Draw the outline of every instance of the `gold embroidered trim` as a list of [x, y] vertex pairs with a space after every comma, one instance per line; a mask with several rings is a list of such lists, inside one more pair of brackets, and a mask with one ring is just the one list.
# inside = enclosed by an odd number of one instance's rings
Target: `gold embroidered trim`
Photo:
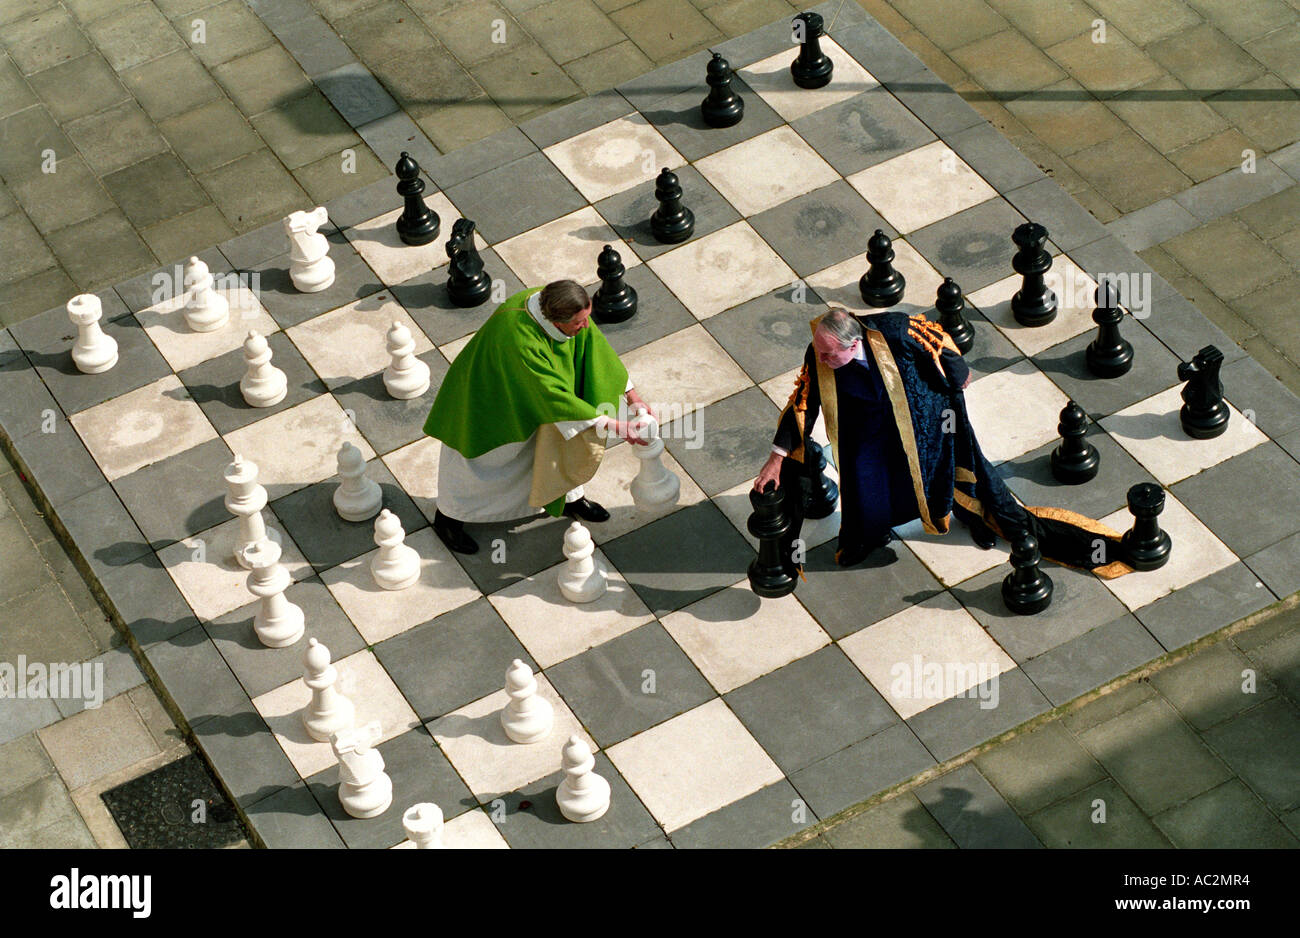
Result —
[[974, 484], [978, 481], [977, 477], [971, 470], [961, 467], [955, 467], [955, 482], [964, 482]]
[[890, 400], [901, 442], [907, 458], [920, 518], [926, 531], [933, 534], [945, 533], [947, 528], [940, 529], [931, 519], [920, 470], [919, 453], [910, 414], [910, 410], [896, 362], [882, 333], [869, 328], [864, 328], [864, 333], [870, 346]]

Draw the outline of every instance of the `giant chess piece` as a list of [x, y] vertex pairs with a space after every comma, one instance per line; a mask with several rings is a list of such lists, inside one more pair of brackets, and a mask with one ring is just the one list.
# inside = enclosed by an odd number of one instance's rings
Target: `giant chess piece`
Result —
[[1085, 358], [1088, 369], [1092, 374], [1102, 378], [1112, 378], [1122, 376], [1132, 368], [1134, 353], [1133, 346], [1120, 335], [1120, 326], [1124, 313], [1116, 284], [1111, 279], [1104, 279], [1094, 292], [1096, 307], [1091, 316], [1099, 328], [1096, 338], [1086, 348]]
[[340, 481], [332, 496], [333, 504], [341, 519], [351, 522], [361, 522], [375, 516], [382, 509], [383, 493], [379, 484], [366, 476], [366, 461], [361, 451], [354, 444], [344, 441], [337, 455], [337, 468]]
[[1026, 327], [1035, 327], [1047, 325], [1055, 319], [1057, 312], [1057, 298], [1045, 282], [1045, 276], [1052, 264], [1051, 256], [1044, 246], [1048, 238], [1048, 230], [1041, 225], [1031, 222], [1018, 225], [1011, 238], [1018, 248], [1012, 259], [1013, 270], [1023, 277], [1022, 288], [1013, 295], [1010, 304], [1013, 315], [1017, 322]]
[[937, 290], [935, 307], [939, 317], [939, 321], [962, 355], [970, 351], [974, 341], [974, 332], [969, 322], [964, 315], [965, 302], [960, 286], [950, 277], [946, 277]]
[[387, 392], [393, 399], [408, 400], [422, 396], [430, 388], [431, 374], [429, 366], [414, 355], [415, 343], [408, 327], [395, 320], [386, 334], [386, 349], [390, 357], [390, 363], [383, 373], [382, 378]]
[[254, 617], [254, 630], [259, 640], [267, 647], [280, 648], [294, 644], [304, 633], [304, 611], [285, 597], [284, 592], [291, 582], [290, 574], [280, 561], [281, 549], [275, 541], [265, 539], [245, 549], [244, 557], [251, 570], [247, 582], [247, 589], [262, 601]]
[[559, 588], [566, 599], [575, 603], [591, 602], [601, 597], [607, 589], [607, 573], [594, 555], [595, 546], [589, 531], [577, 520], [571, 523], [564, 536], [563, 551], [566, 561], [558, 575]]
[[538, 694], [538, 684], [531, 670], [519, 659], [514, 659], [507, 671], [505, 689], [510, 699], [501, 712], [500, 719], [505, 733], [514, 743], [531, 744], [543, 739], [550, 733], [553, 722], [553, 706]]
[[405, 244], [415, 246], [428, 244], [436, 238], [440, 229], [440, 220], [436, 212], [427, 206], [423, 198], [425, 183], [420, 177], [420, 167], [416, 161], [403, 151], [394, 170], [400, 181], [396, 187], [398, 194], [404, 197], [404, 208], [396, 223], [396, 229], [401, 240]]
[[240, 394], [248, 405], [257, 408], [271, 407], [283, 401], [287, 395], [287, 376], [282, 370], [272, 364], [272, 352], [265, 337], [255, 331], [250, 331], [243, 344], [243, 355], [246, 367], [245, 373], [239, 383]]
[[820, 48], [820, 38], [824, 35], [823, 18], [818, 13], [802, 12], [794, 16], [793, 37], [800, 45], [800, 52], [789, 68], [796, 86], [807, 89], [822, 88], [832, 80], [833, 62]]
[[829, 517], [834, 511], [838, 503], [839, 491], [837, 484], [825, 474], [828, 464], [824, 448], [814, 440], [807, 439], [804, 446], [805, 454], [804, 460], [806, 488], [803, 494], [802, 505], [803, 516], [808, 519], [817, 520]]
[[694, 231], [695, 220], [692, 211], [682, 205], [682, 188], [676, 174], [664, 167], [657, 178], [654, 195], [660, 206], [650, 217], [650, 225], [653, 236], [661, 243], [674, 244], [687, 240]]
[[1054, 479], [1066, 484], [1080, 484], [1092, 480], [1099, 471], [1099, 453], [1095, 446], [1085, 440], [1088, 419], [1084, 410], [1075, 401], [1069, 401], [1060, 413], [1058, 428], [1062, 441], [1051, 453], [1050, 464]]
[[406, 810], [402, 817], [403, 828], [409, 840], [415, 849], [443, 849], [442, 835], [444, 827], [444, 816], [439, 806], [431, 802], [417, 803]]
[[411, 586], [419, 579], [421, 568], [419, 555], [414, 549], [404, 544], [405, 534], [400, 519], [386, 507], [379, 514], [374, 523], [374, 540], [380, 549], [371, 560], [371, 573], [377, 585], [387, 590], [400, 590]]
[[1010, 560], [1013, 571], [1004, 578], [1002, 585], [1002, 596], [1008, 609], [1017, 615], [1034, 615], [1050, 606], [1054, 588], [1051, 578], [1039, 569], [1041, 557], [1038, 541], [1033, 535], [1026, 533], [1012, 544]]
[[1164, 509], [1165, 497], [1163, 489], [1156, 483], [1140, 483], [1130, 488], [1127, 494], [1128, 507], [1135, 520], [1132, 528], [1123, 534], [1121, 541], [1124, 562], [1137, 571], [1150, 571], [1160, 568], [1168, 562], [1172, 545], [1170, 535], [1159, 527], [1158, 517]]
[[1188, 382], [1180, 394], [1184, 403], [1179, 412], [1180, 421], [1184, 432], [1194, 439], [1210, 439], [1225, 433], [1229, 422], [1230, 412], [1224, 398], [1223, 386], [1219, 376], [1224, 357], [1222, 352], [1212, 345], [1201, 349], [1190, 363], [1180, 363], [1177, 368], [1177, 379]]
[[261, 512], [268, 502], [267, 490], [258, 482], [258, 467], [255, 463], [237, 454], [224, 471], [224, 479], [227, 485], [227, 494], [224, 500], [225, 508], [239, 519], [234, 558], [241, 567], [251, 570], [251, 565], [246, 556], [247, 549], [268, 539], [268, 533]]
[[474, 242], [475, 222], [466, 218], [459, 218], [453, 223], [452, 231], [445, 248], [449, 259], [447, 290], [451, 301], [460, 308], [468, 308], [480, 305], [489, 297], [492, 287], [491, 278], [484, 272], [484, 265]]
[[706, 82], [711, 89], [701, 105], [701, 113], [704, 123], [710, 127], [723, 128], [732, 126], [740, 122], [744, 113], [744, 101], [732, 88], [733, 73], [727, 60], [718, 53], [714, 52], [707, 66]]
[[229, 320], [229, 304], [226, 298], [215, 290], [213, 278], [206, 263], [194, 255], [185, 263], [184, 272], [185, 299], [182, 308], [182, 313], [190, 329], [196, 332], [210, 332], [218, 330], [225, 326]]
[[665, 445], [660, 435], [658, 421], [648, 413], [643, 412], [633, 419], [635, 433], [641, 438], [648, 441], [645, 445], [633, 445], [633, 451], [640, 461], [639, 471], [629, 487], [636, 508], [644, 509], [676, 503], [680, 493], [680, 480], [677, 475], [663, 465], [662, 461]]
[[350, 816], [362, 819], [375, 817], [385, 812], [392, 803], [392, 780], [384, 771], [385, 765], [381, 754], [374, 747], [382, 736], [381, 724], [376, 721], [361, 727], [337, 732], [329, 739], [334, 753], [339, 762], [339, 797], [341, 805]]
[[784, 493], [771, 482], [764, 492], [750, 490], [749, 497], [753, 510], [747, 522], [747, 529], [759, 542], [758, 555], [749, 565], [747, 572], [751, 588], [756, 595], [766, 598], [777, 598], [793, 593], [797, 583], [782, 553], [782, 541], [792, 523], [783, 510]]
[[609, 245], [605, 245], [599, 256], [597, 274], [602, 284], [592, 297], [591, 319], [602, 325], [622, 322], [634, 315], [637, 309], [637, 295], [635, 289], [625, 283], [625, 268], [618, 253]]
[[562, 750], [562, 767], [566, 777], [557, 785], [556, 796], [557, 806], [565, 818], [573, 822], [583, 823], [597, 820], [607, 812], [610, 805], [611, 789], [608, 781], [594, 772], [595, 761], [590, 749], [578, 735], [571, 735]]
[[866, 255], [868, 269], [859, 282], [860, 293], [864, 301], [873, 308], [885, 308], [898, 304], [902, 299], [905, 288], [905, 278], [892, 265], [895, 255], [890, 238], [878, 228], [869, 240]]
[[304, 657], [303, 683], [311, 690], [311, 699], [301, 714], [304, 727], [310, 736], [319, 742], [328, 742], [334, 733], [350, 729], [354, 726], [355, 711], [353, 703], [335, 687], [339, 673], [332, 663], [329, 649], [313, 637], [308, 639], [308, 645]]
[[317, 207], [312, 212], [296, 211], [285, 218], [283, 224], [291, 244], [289, 275], [295, 288], [301, 292], [310, 293], [323, 291], [333, 283], [335, 276], [335, 266], [333, 260], [328, 257], [329, 243], [326, 237], [317, 230], [329, 220], [325, 207]]
[[104, 332], [100, 324], [103, 314], [101, 300], [93, 294], [79, 294], [67, 302], [66, 309], [70, 320], [78, 328], [78, 336], [71, 353], [75, 366], [84, 374], [98, 374], [110, 369], [119, 361], [118, 342]]

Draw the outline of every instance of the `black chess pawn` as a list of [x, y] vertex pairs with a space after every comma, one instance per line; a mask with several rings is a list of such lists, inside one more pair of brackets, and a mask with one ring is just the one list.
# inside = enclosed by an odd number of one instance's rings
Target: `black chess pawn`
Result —
[[655, 196], [660, 206], [652, 215], [650, 221], [651, 231], [658, 242], [670, 244], [681, 243], [689, 238], [694, 230], [695, 220], [692, 211], [682, 205], [682, 188], [676, 174], [664, 167], [656, 179]]
[[1081, 484], [1091, 480], [1098, 474], [1100, 461], [1098, 449], [1085, 439], [1088, 419], [1083, 409], [1075, 401], [1069, 401], [1060, 413], [1058, 428], [1062, 441], [1051, 453], [1050, 462], [1053, 475], [1056, 480], [1066, 484]]
[[1179, 412], [1180, 421], [1184, 432], [1194, 439], [1209, 439], [1217, 437], [1226, 431], [1230, 417], [1230, 412], [1223, 396], [1223, 386], [1219, 376], [1224, 357], [1222, 352], [1212, 345], [1201, 349], [1190, 363], [1180, 363], [1177, 368], [1177, 379], [1188, 382], [1181, 393], [1184, 403]]
[[938, 289], [935, 306], [941, 324], [960, 352], [964, 355], [971, 349], [974, 341], [974, 331], [963, 313], [965, 304], [961, 289], [951, 277], [946, 277]]
[[1132, 528], [1122, 536], [1121, 545], [1124, 561], [1137, 571], [1150, 571], [1166, 565], [1171, 552], [1171, 537], [1159, 527], [1158, 518], [1164, 507], [1165, 495], [1162, 487], [1153, 483], [1140, 483], [1130, 488], [1127, 494], [1128, 507], [1135, 520]]
[[1120, 325], [1124, 315], [1117, 287], [1111, 279], [1104, 279], [1094, 293], [1096, 307], [1092, 314], [1092, 319], [1099, 327], [1096, 338], [1087, 346], [1085, 355], [1087, 367], [1092, 374], [1104, 378], [1112, 378], [1124, 375], [1131, 369], [1133, 362], [1133, 346], [1120, 335]]
[[839, 492], [837, 484], [826, 475], [827, 461], [824, 450], [819, 444], [809, 438], [805, 443], [805, 454], [804, 461], [806, 485], [803, 494], [803, 514], [805, 518], [816, 520], [828, 517], [833, 513], [838, 502]]
[[491, 291], [491, 279], [484, 271], [484, 265], [474, 243], [475, 222], [461, 217], [453, 223], [451, 234], [445, 247], [449, 260], [447, 288], [449, 297], [456, 306], [467, 308], [477, 306], [487, 299]]
[[824, 35], [822, 15], [810, 12], [801, 12], [795, 16], [792, 32], [795, 40], [800, 43], [800, 52], [789, 68], [795, 84], [802, 88], [811, 89], [823, 87], [831, 81], [834, 63], [820, 48], [820, 37]]
[[750, 564], [747, 571], [751, 588], [756, 595], [767, 598], [777, 598], [793, 593], [797, 582], [792, 568], [782, 553], [782, 540], [791, 525], [783, 507], [784, 493], [770, 481], [766, 490], [761, 492], [751, 489], [749, 496], [753, 510], [747, 522], [747, 529], [759, 542], [758, 555]]
[[1004, 578], [1002, 585], [1002, 595], [1007, 608], [1018, 615], [1034, 615], [1050, 606], [1054, 587], [1051, 578], [1039, 569], [1041, 557], [1038, 541], [1034, 536], [1026, 533], [1012, 544], [1010, 562], [1014, 570]]
[[711, 89], [701, 105], [701, 114], [706, 126], [717, 128], [730, 127], [740, 122], [744, 113], [744, 101], [732, 88], [733, 73], [727, 60], [715, 52], [707, 66], [706, 81]]
[[599, 255], [597, 272], [601, 285], [592, 297], [592, 318], [599, 324], [611, 324], [625, 321], [635, 314], [637, 307], [637, 295], [635, 290], [624, 282], [625, 268], [618, 253], [607, 244]]
[[892, 265], [895, 256], [890, 238], [878, 228], [869, 240], [866, 255], [868, 269], [859, 282], [860, 293], [864, 301], [873, 308], [886, 308], [901, 302], [905, 289], [905, 278]]
[[420, 177], [420, 166], [407, 152], [402, 152], [395, 168], [399, 181], [396, 190], [404, 199], [404, 209], [396, 224], [398, 235], [404, 244], [416, 246], [431, 243], [437, 236], [440, 229], [440, 217], [425, 204], [422, 195], [425, 189], [425, 183]]
[[1013, 269], [1024, 278], [1021, 289], [1011, 299], [1011, 309], [1017, 322], [1024, 326], [1031, 327], [1043, 326], [1053, 321], [1057, 313], [1057, 298], [1045, 281], [1045, 275], [1052, 265], [1052, 257], [1044, 247], [1049, 234], [1044, 226], [1031, 222], [1017, 226], [1011, 238], [1018, 248], [1012, 259]]

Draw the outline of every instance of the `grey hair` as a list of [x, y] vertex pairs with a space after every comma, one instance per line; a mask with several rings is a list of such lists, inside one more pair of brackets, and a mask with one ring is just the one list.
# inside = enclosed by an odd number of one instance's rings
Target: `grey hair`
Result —
[[849, 311], [834, 307], [820, 320], [818, 327], [837, 340], [841, 346], [846, 348], [855, 341], [863, 338], [863, 332], [861, 324]]

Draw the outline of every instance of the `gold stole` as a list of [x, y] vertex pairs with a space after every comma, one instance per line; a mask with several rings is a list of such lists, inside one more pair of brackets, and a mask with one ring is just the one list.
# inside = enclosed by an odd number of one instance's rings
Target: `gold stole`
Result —
[[596, 426], [589, 427], [568, 440], [564, 438], [554, 423], [541, 425], [537, 432], [529, 505], [543, 507], [593, 478], [600, 464], [605, 448], [605, 441]]

